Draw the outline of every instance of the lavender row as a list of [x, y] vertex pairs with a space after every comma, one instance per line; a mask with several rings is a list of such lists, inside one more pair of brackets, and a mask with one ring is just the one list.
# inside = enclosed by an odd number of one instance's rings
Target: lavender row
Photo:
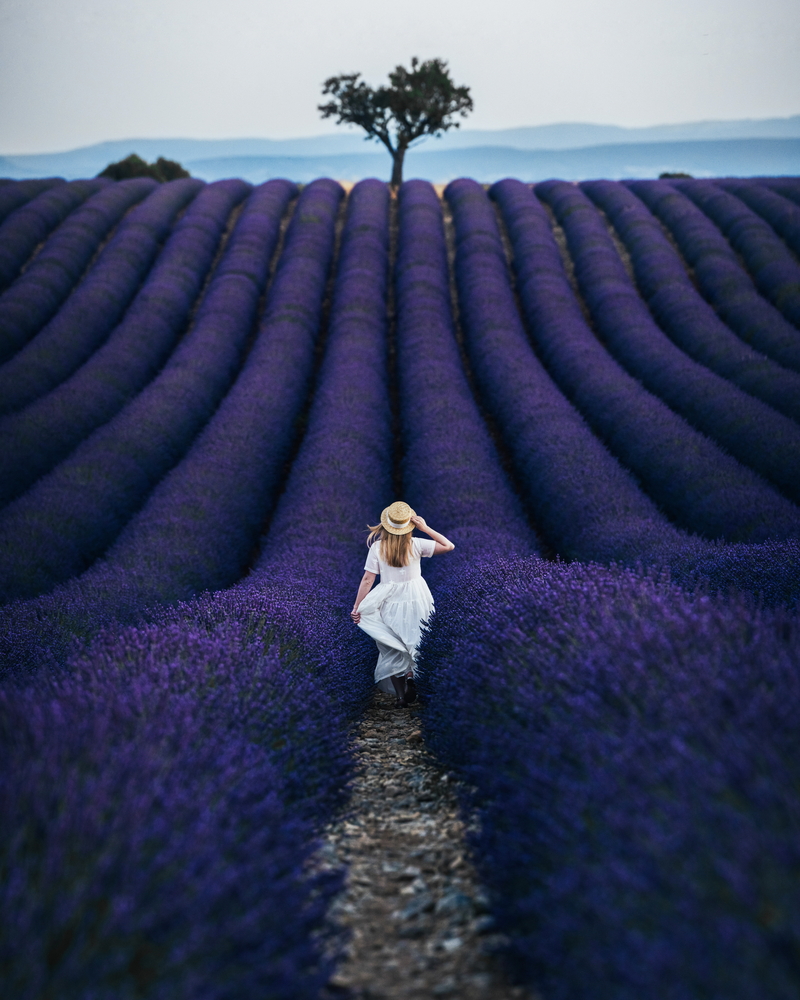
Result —
[[9, 215], [0, 227], [0, 291], [4, 290], [17, 276], [20, 270], [36, 249], [60, 223], [89, 197], [112, 183], [101, 179], [87, 181], [73, 181], [49, 188]]
[[2, 869], [13, 873], [0, 899], [0, 920], [16, 931], [0, 943], [0, 992], [20, 1000], [43, 996], [250, 997], [315, 1000], [329, 979], [342, 943], [326, 919], [326, 909], [342, 885], [341, 871], [312, 869], [316, 833], [341, 803], [351, 768], [347, 747], [347, 715], [329, 693], [330, 657], [319, 662], [283, 642], [249, 641], [244, 628], [234, 624], [207, 628], [182, 622], [105, 634], [68, 664], [68, 670], [22, 689], [6, 686], [0, 693], [0, 743], [6, 766], [0, 779], [0, 800], [6, 833], [0, 852]]
[[24, 491], [74, 449], [91, 432], [119, 412], [158, 372], [188, 323], [192, 309], [214, 257], [230, 215], [249, 189], [242, 181], [222, 181], [204, 188], [180, 221], [124, 318], [108, 339], [68, 380], [24, 409], [0, 419], [0, 436], [5, 440], [0, 459], [0, 501], [7, 502]]
[[682, 350], [699, 362], [785, 415], [800, 421], [800, 374], [785, 369], [750, 348], [728, 328], [695, 289], [678, 254], [670, 243], [656, 219], [627, 187], [615, 182], [596, 181], [582, 183], [581, 188], [608, 216], [630, 254], [638, 287], [659, 325]]
[[614, 356], [651, 391], [695, 427], [782, 490], [789, 497], [800, 501], [800, 429], [797, 424], [689, 358], [672, 343], [656, 324], [629, 277], [598, 211], [578, 187], [556, 180], [537, 185], [536, 191], [552, 208], [564, 229], [580, 287], [599, 333]]
[[53, 316], [79, 279], [109, 231], [118, 224], [123, 215], [156, 187], [156, 182], [145, 177], [110, 185], [94, 194], [75, 210], [55, 232], [22, 275], [0, 298], [0, 361], [14, 355]]
[[618, 569], [504, 560], [480, 564], [438, 603], [434, 626], [421, 646], [420, 683], [428, 698], [424, 716], [425, 741], [460, 780], [465, 810], [476, 819], [472, 842], [479, 874], [488, 891], [497, 931], [508, 939], [507, 956], [521, 978], [552, 1000], [573, 1000], [591, 993], [601, 1000], [700, 997], [787, 1000], [797, 994], [797, 969], [792, 952], [800, 912], [792, 884], [800, 864], [800, 817], [795, 790], [800, 777], [797, 720], [800, 702], [797, 617], [784, 612], [759, 610], [744, 601], [689, 597], [671, 585]]
[[397, 366], [399, 386], [402, 459], [403, 496], [437, 528], [449, 537], [458, 538], [457, 550], [446, 560], [435, 560], [429, 577], [433, 582], [450, 577], [458, 568], [492, 552], [534, 554], [538, 547], [519, 500], [511, 487], [499, 461], [497, 450], [481, 417], [462, 366], [452, 316], [447, 253], [441, 206], [433, 187], [424, 181], [409, 181], [399, 191], [399, 240], [395, 273], [397, 313]]
[[344, 615], [364, 565], [366, 525], [374, 523], [391, 496], [393, 447], [387, 378], [388, 191], [385, 183], [368, 179], [355, 186], [349, 197], [333, 295], [325, 353], [314, 392], [303, 440], [273, 518], [249, 585], [256, 587], [279, 579], [289, 585], [326, 589], [335, 594]]
[[[339, 185], [323, 179], [305, 187], [296, 207], [269, 295], [260, 330], [238, 378], [183, 461], [159, 484], [140, 513], [130, 522], [104, 559], [98, 562], [81, 581], [81, 587], [102, 586], [104, 579], [113, 593], [121, 576], [139, 592], [141, 603], [186, 599], [199, 591], [231, 586], [242, 574], [274, 503], [297, 433], [298, 420], [308, 395], [321, 319], [322, 304], [334, 245], [334, 229], [342, 191]], [[276, 181], [267, 186], [272, 198], [285, 206], [293, 190], [289, 183]], [[274, 226], [281, 213], [268, 211], [264, 198], [261, 227]]]
[[[494, 186], [491, 193], [500, 204], [513, 246], [518, 291], [527, 323], [540, 355], [558, 385], [617, 457], [637, 475], [644, 488], [674, 522], [686, 530], [711, 538], [751, 542], [800, 534], [800, 510], [666, 406], [620, 366], [597, 339], [586, 322], [568, 280], [545, 212], [527, 185], [509, 179]], [[595, 257], [603, 250], [592, 244]]]
[[750, 277], [742, 267], [727, 241], [704, 213], [687, 197], [666, 181], [636, 181], [627, 184], [671, 232], [697, 281], [701, 292], [729, 327], [747, 344], [786, 367], [800, 372], [800, 342], [795, 327], [757, 292]]
[[717, 185], [744, 201], [746, 205], [768, 223], [773, 230], [779, 234], [796, 255], [800, 255], [800, 208], [791, 201], [756, 181], [735, 179], [716, 181]]
[[528, 508], [546, 540], [566, 559], [627, 562], [668, 560], [688, 543], [688, 537], [672, 526], [590, 430], [588, 426], [554, 384], [532, 350], [517, 311], [509, 281], [505, 257], [491, 204], [481, 186], [469, 179], [451, 182], [444, 193], [453, 211], [456, 235], [456, 276], [467, 351], [481, 396], [499, 427], [512, 457]]
[[[274, 244], [284, 201], [262, 189], [245, 206], [191, 328], [158, 376], [110, 421], [95, 431], [70, 456], [0, 515], [0, 560], [3, 582], [0, 592], [5, 599], [34, 596], [85, 570], [116, 538], [127, 521], [137, 511], [157, 482], [180, 460], [229, 387], [239, 367], [245, 342], [253, 329], [259, 295]], [[228, 208], [239, 201], [245, 186], [239, 182], [224, 182], [218, 193], [228, 198]], [[273, 222], [266, 228], [260, 208], [265, 197]]]
[[31, 199], [52, 188], [65, 183], [62, 178], [52, 178], [6, 182], [0, 191], [0, 225], [13, 212], [28, 203]]
[[[182, 620], [208, 627], [236, 620], [252, 635], [301, 634], [318, 652], [332, 658], [332, 701], [356, 712], [370, 692], [374, 645], [351, 623], [347, 613], [365, 556], [365, 524], [373, 522], [391, 494], [392, 437], [387, 382], [386, 300], [388, 260], [388, 196], [385, 185], [373, 180], [356, 185], [349, 198], [326, 345], [302, 444], [274, 514], [256, 568], [237, 586], [180, 606], [175, 613]], [[36, 600], [17, 602], [0, 611], [2, 655], [7, 670], [26, 673], [48, 658], [63, 662], [74, 634], [88, 636], [119, 621], [139, 621], [149, 595], [120, 562], [114, 560]], [[323, 186], [323, 206], [308, 202], [309, 212], [294, 214], [292, 226], [316, 224], [322, 207], [329, 218], [331, 205], [324, 202], [338, 190]], [[287, 291], [286, 321], [291, 324], [291, 313], [306, 311]], [[299, 273], [287, 268], [287, 283]]]
[[15, 352], [52, 317], [78, 280], [107, 234], [130, 208], [157, 187], [157, 182], [144, 177], [103, 187], [72, 212], [36, 255], [19, 279], [0, 296], [0, 359], [4, 360]]
[[[9, 413], [21, 408], [68, 377], [91, 353], [120, 319], [149, 267], [174, 215], [200, 186], [197, 182], [183, 181], [164, 189], [142, 177], [135, 181], [123, 181], [92, 197], [60, 227], [22, 277], [11, 286], [0, 299], [0, 331], [9, 350], [18, 352], [0, 368], [0, 412]], [[124, 220], [85, 277], [62, 306], [63, 301], [81, 274], [109, 225], [102, 231], [93, 205], [100, 199], [118, 202], [121, 215], [125, 201], [139, 200], [155, 187], [156, 191]], [[99, 223], [94, 234], [85, 232], [87, 220]]]
[[796, 326], [800, 325], [800, 266], [770, 226], [740, 200], [709, 181], [684, 181], [675, 183], [682, 192], [688, 195], [721, 230], [732, 246], [741, 255], [760, 292], [778, 308], [785, 317]]
[[[120, 321], [150, 268], [178, 213], [203, 187], [202, 182], [185, 179], [161, 185], [123, 221], [84, 279], [48, 324], [0, 370], [0, 414], [20, 410], [59, 385], [87, 360]], [[5, 322], [21, 339], [28, 330], [39, 330], [35, 300], [25, 279], [36, 269], [32, 268], [6, 292], [0, 305], [7, 305]]]
[[789, 177], [765, 177], [758, 180], [770, 189], [775, 191], [796, 204], [800, 205], [800, 185], [797, 178]]
[[307, 419], [306, 430], [252, 572], [232, 589], [206, 595], [178, 607], [169, 617], [210, 628], [221, 622], [237, 622], [257, 643], [272, 635], [295, 637], [326, 691], [332, 719], [340, 712], [351, 719], [361, 711], [372, 689], [375, 645], [351, 623], [348, 614], [366, 556], [366, 525], [374, 521], [392, 493], [392, 442], [387, 369], [387, 309], [389, 221], [387, 185], [368, 179], [357, 184], [349, 194], [323, 358]]
[[[238, 623], [257, 644], [274, 635], [293, 638], [324, 690], [331, 719], [353, 718], [363, 707], [372, 689], [375, 645], [350, 622], [348, 613], [364, 562], [366, 530], [392, 495], [392, 443], [387, 371], [388, 195], [386, 184], [368, 179], [356, 185], [349, 196], [333, 293], [325, 350], [302, 442], [252, 572], [230, 590], [205, 595], [166, 613], [169, 619], [209, 629], [227, 622]], [[23, 624], [31, 628], [32, 617], [24, 617]]]

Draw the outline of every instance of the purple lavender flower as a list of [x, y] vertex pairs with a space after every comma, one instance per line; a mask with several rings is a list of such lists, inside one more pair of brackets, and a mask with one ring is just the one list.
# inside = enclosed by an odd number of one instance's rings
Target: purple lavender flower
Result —
[[144, 387], [159, 370], [190, 320], [192, 308], [200, 292], [231, 213], [250, 188], [240, 181], [222, 181], [204, 188], [180, 221], [122, 322], [86, 363], [56, 389], [19, 412], [0, 419], [0, 435], [4, 440], [4, 449], [0, 457], [0, 502], [17, 496], [68, 454], [96, 428], [110, 419]]
[[457, 541], [457, 549], [447, 560], [435, 560], [427, 575], [435, 583], [452, 575], [462, 563], [466, 565], [489, 552], [532, 554], [539, 549], [520, 503], [501, 466], [497, 450], [478, 409], [466, 377], [459, 352], [452, 315], [446, 243], [440, 201], [430, 184], [420, 180], [403, 183], [399, 193], [399, 237], [395, 275], [397, 303], [397, 364], [400, 405], [403, 481], [403, 496], [439, 530]]
[[62, 185], [66, 182], [61, 178], [48, 178], [17, 181], [6, 181], [0, 190], [0, 224], [13, 212], [26, 204], [33, 198], [45, 191], [58, 185]]
[[322, 580], [344, 610], [358, 581], [365, 557], [366, 524], [373, 523], [391, 495], [392, 441], [387, 372], [386, 305], [388, 270], [388, 192], [386, 184], [373, 179], [356, 184], [349, 197], [323, 360], [309, 410], [305, 434], [270, 525], [251, 579], [252, 586], [279, 578], [287, 587], [319, 587]]
[[652, 392], [699, 430], [730, 452], [733, 456], [779, 487], [788, 497], [800, 501], [800, 429], [797, 424], [689, 358], [674, 345], [659, 328], [633, 285], [598, 213], [586, 196], [574, 185], [555, 181], [537, 185], [535, 190], [552, 208], [565, 230], [578, 281], [598, 331], [616, 358]]
[[513, 299], [505, 257], [491, 205], [483, 189], [473, 181], [459, 179], [448, 186], [445, 193], [453, 212], [456, 234], [456, 276], [467, 351], [482, 400], [497, 423], [509, 449], [532, 516], [545, 539], [565, 558], [634, 563], [681, 551], [689, 539], [670, 524], [638, 487], [632, 476], [617, 463], [554, 384], [532, 351]]
[[678, 346], [693, 358], [787, 416], [800, 421], [800, 375], [784, 368], [750, 348], [727, 327], [695, 289], [680, 257], [665, 235], [661, 226], [636, 196], [624, 185], [606, 180], [582, 183], [581, 188], [608, 216], [629, 252], [638, 287], [658, 324]]
[[770, 189], [775, 191], [796, 204], [800, 204], [800, 184], [796, 178], [788, 177], [769, 177], [757, 179]]
[[570, 286], [546, 214], [528, 187], [510, 179], [495, 185], [491, 192], [501, 205], [512, 242], [519, 294], [532, 336], [554, 379], [619, 459], [635, 472], [643, 486], [675, 522], [689, 531], [733, 541], [788, 537], [800, 533], [800, 511], [751, 471], [728, 456], [645, 389], [616, 362], [587, 325]]
[[[203, 186], [198, 180], [181, 180], [156, 186], [156, 190], [124, 219], [89, 271], [61, 308], [42, 330], [40, 325], [54, 302], [43, 282], [52, 282], [51, 273], [66, 274], [64, 259], [70, 249], [61, 245], [62, 230], [52, 238], [27, 271], [0, 299], [0, 326], [18, 345], [38, 331], [37, 335], [0, 369], [0, 413], [21, 409], [57, 386], [86, 361], [120, 320], [155, 258], [175, 216]], [[122, 182], [104, 190], [75, 212], [62, 229], [66, 230], [98, 198], [125, 191], [124, 184], [140, 183]]]
[[16, 836], [3, 838], [2, 867], [11, 874], [0, 899], [3, 924], [16, 930], [0, 946], [0, 986], [4, 995], [26, 1000], [47, 991], [60, 995], [166, 996], [315, 998], [330, 975], [337, 944], [324, 914], [341, 882], [340, 872], [313, 874], [307, 870], [316, 830], [339, 804], [350, 769], [344, 725], [330, 707], [323, 684], [295, 657], [285, 655], [277, 644], [250, 642], [237, 624], [208, 631], [182, 623], [103, 635], [57, 676], [22, 689], [0, 689], [0, 742], [6, 764], [0, 783], [0, 803], [7, 826]]
[[717, 185], [741, 199], [753, 211], [772, 227], [796, 254], [800, 254], [800, 207], [756, 180], [744, 179], [716, 181]]
[[796, 326], [800, 325], [800, 265], [768, 224], [737, 198], [708, 181], [677, 182], [679, 189], [689, 196], [720, 228], [735, 250], [741, 255], [759, 290]]
[[0, 291], [6, 288], [14, 279], [34, 251], [63, 220], [88, 197], [111, 183], [105, 180], [98, 179], [90, 181], [74, 181], [50, 187], [11, 213], [0, 226]]
[[[183, 339], [160, 374], [113, 419], [92, 433], [75, 452], [0, 515], [0, 562], [3, 567], [3, 594], [9, 597], [34, 596], [84, 570], [108, 547], [160, 478], [176, 464], [226, 392], [240, 364], [244, 344], [253, 327], [260, 285], [269, 260], [271, 247], [258, 240], [257, 253], [252, 251], [246, 204], [190, 331]], [[199, 282], [194, 274], [194, 289], [164, 283], [166, 293], [173, 295], [173, 320], [184, 314], [177, 307], [189, 308], [193, 297], [185, 294], [181, 303], [173, 291], [192, 292]], [[242, 182], [221, 182], [222, 203], [230, 209], [244, 192]], [[283, 201], [271, 202], [274, 215], [273, 238], [276, 234]], [[252, 276], [243, 297], [238, 276], [243, 272]], [[258, 212], [260, 197], [256, 197], [252, 206]]]
[[[296, 207], [256, 339], [239, 376], [215, 414], [182, 462], [159, 484], [140, 513], [130, 523], [104, 559], [89, 571], [89, 577], [114, 589], [122, 575], [141, 591], [141, 601], [170, 601], [232, 584], [240, 577], [273, 506], [296, 437], [298, 418], [307, 399], [320, 323], [323, 297], [333, 252], [335, 223], [343, 189], [332, 181], [318, 181], [305, 187]], [[262, 212], [248, 214], [253, 240], [261, 238], [271, 225], [276, 233], [279, 216], [263, 198]], [[292, 189], [287, 182], [272, 182], [262, 194], [286, 204]], [[92, 585], [84, 578], [81, 587]]]
[[666, 181], [635, 181], [627, 184], [671, 232], [698, 283], [701, 292], [728, 326], [747, 344], [786, 367], [800, 372], [800, 344], [795, 327], [783, 317], [779, 311], [759, 294], [725, 238], [705, 214], [687, 197]]
[[797, 991], [798, 973], [793, 951], [799, 914], [793, 878], [800, 869], [800, 819], [794, 789], [800, 779], [797, 716], [800, 706], [800, 642], [796, 616], [760, 610], [744, 601], [689, 597], [672, 585], [618, 569], [548, 564], [540, 560], [490, 561], [478, 565], [440, 601], [435, 624], [422, 643], [421, 688], [430, 697], [425, 711], [425, 741], [461, 781], [465, 808], [478, 819], [472, 840], [477, 866], [489, 893], [498, 930], [509, 938], [507, 955], [520, 977], [554, 1000], [585, 997], [586, 983], [599, 998], [764, 997], [787, 1000]]

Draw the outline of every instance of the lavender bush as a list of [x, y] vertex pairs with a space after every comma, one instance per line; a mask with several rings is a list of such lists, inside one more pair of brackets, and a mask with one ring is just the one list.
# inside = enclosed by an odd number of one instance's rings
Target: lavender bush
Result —
[[20, 494], [79, 445], [92, 431], [116, 415], [157, 373], [187, 325], [231, 213], [250, 188], [241, 181], [223, 181], [207, 186], [195, 200], [173, 232], [157, 262], [122, 321], [102, 347], [67, 380], [45, 396], [19, 412], [0, 419], [0, 436], [5, 440], [0, 459], [0, 502], [6, 502]]
[[[388, 198], [385, 185], [372, 180], [358, 185], [350, 195], [324, 357], [301, 447], [273, 517], [255, 570], [234, 588], [185, 606], [183, 613], [203, 622], [243, 621], [250, 632], [271, 628], [280, 608], [286, 630], [297, 632], [306, 622], [320, 636], [316, 646], [335, 656], [352, 648], [353, 664], [348, 663], [351, 693], [340, 690], [335, 698], [360, 707], [371, 688], [374, 645], [350, 622], [348, 613], [365, 558], [365, 524], [373, 522], [391, 494], [392, 441], [386, 366], [386, 288], [388, 260]], [[6, 671], [24, 675], [45, 662], [62, 663], [69, 652], [71, 636], [91, 637], [100, 627], [146, 618], [147, 580], [133, 579], [126, 569], [112, 561], [36, 600], [17, 601], [0, 612], [2, 656]], [[322, 204], [307, 216], [309, 223], [319, 217]], [[340, 634], [336, 642], [327, 646], [325, 636]], [[329, 188], [326, 198], [339, 196]]]
[[778, 233], [796, 255], [800, 254], [800, 208], [789, 200], [757, 181], [748, 179], [718, 180], [717, 185], [741, 199], [748, 207], [762, 218], [774, 231]]
[[[332, 967], [319, 952], [323, 913], [339, 880], [311, 880], [303, 871], [311, 835], [341, 802], [348, 770], [346, 724], [371, 691], [372, 644], [350, 624], [344, 606], [356, 584], [363, 555], [363, 535], [348, 502], [370, 518], [389, 491], [391, 446], [386, 379], [385, 309], [388, 227], [386, 185], [368, 182], [356, 187], [350, 199], [325, 355], [303, 445], [275, 518], [260, 566], [239, 586], [162, 612], [160, 626], [102, 639], [83, 659], [94, 664], [98, 647], [108, 653], [98, 674], [114, 683], [116, 696], [96, 699], [110, 716], [124, 691], [141, 705], [141, 682], [127, 684], [116, 663], [129, 664], [128, 677], [144, 657], [150, 673], [170, 681], [152, 726], [135, 730], [147, 760], [160, 760], [164, 794], [152, 810], [139, 808], [129, 823], [123, 809], [118, 836], [104, 827], [89, 842], [105, 850], [82, 851], [87, 896], [110, 894], [122, 916], [99, 927], [97, 959], [104, 959], [106, 940], [114, 940], [115, 968], [63, 962], [78, 990], [104, 975], [141, 996], [316, 996]], [[129, 770], [120, 775], [113, 765], [123, 756], [104, 752], [102, 772], [107, 787], [122, 789], [138, 806], [148, 802], [149, 771], [132, 788]], [[53, 906], [37, 924], [31, 947], [40, 949], [61, 928]], [[64, 840], [58, 827], [33, 860], [34, 875], [45, 868]], [[91, 777], [94, 749], [108, 744], [92, 732], [77, 755]], [[138, 980], [137, 948], [164, 942], [164, 927], [171, 929], [164, 947], [147, 950], [147, 981]], [[58, 815], [80, 823], [86, 803], [61, 802]], [[175, 825], [186, 834], [161, 851], [158, 829]], [[175, 731], [177, 748], [164, 766], [161, 735]], [[306, 209], [334, 208], [339, 192], [324, 189], [329, 205], [307, 198]], [[171, 879], [155, 882], [151, 856], [163, 861]], [[29, 977], [36, 964], [19, 962], [13, 970]], [[70, 914], [75, 892], [58, 894]], [[92, 713], [80, 712], [82, 730], [91, 729]], [[201, 729], [196, 752], [181, 752]], [[281, 661], [270, 654], [275, 642], [280, 642]], [[49, 797], [31, 794], [34, 805]], [[237, 850], [219, 850], [232, 840]]]
[[393, 453], [387, 374], [386, 304], [388, 273], [388, 192], [385, 183], [368, 179], [355, 186], [350, 194], [338, 263], [325, 350], [301, 446], [272, 519], [249, 585], [256, 587], [278, 578], [288, 586], [309, 590], [316, 600], [332, 600], [346, 618], [366, 560], [366, 525], [374, 522], [392, 494], [391, 472]]
[[[45, 314], [34, 294], [42, 282], [36, 277], [42, 259], [49, 264], [42, 278], [62, 267], [61, 253], [51, 254], [50, 247], [61, 241], [54, 237], [24, 275], [0, 299], [0, 323], [14, 342], [21, 343], [38, 331], [37, 335], [0, 369], [0, 413], [9, 413], [22, 408], [53, 389], [86, 361], [121, 319], [151, 266], [176, 216], [203, 186], [200, 181], [182, 180], [160, 186], [143, 178], [113, 186], [108, 191], [112, 193], [124, 184], [144, 183], [157, 189], [124, 219], [83, 280], [48, 324], [40, 330]], [[49, 309], [46, 297], [42, 302]]]
[[424, 723], [427, 742], [464, 783], [465, 807], [478, 810], [473, 845], [480, 874], [488, 888], [498, 931], [508, 936], [507, 956], [519, 976], [553, 998], [683, 998], [788, 1000], [796, 994], [800, 973], [796, 959], [800, 917], [794, 885], [800, 871], [800, 815], [794, 790], [800, 777], [797, 719], [800, 697], [797, 620], [783, 612], [766, 612], [744, 602], [691, 598], [669, 584], [625, 570], [527, 560], [479, 564], [441, 603], [422, 648], [421, 688], [429, 697]]
[[599, 214], [587, 197], [574, 185], [555, 181], [537, 185], [535, 190], [552, 208], [565, 231], [579, 284], [598, 331], [616, 358], [651, 391], [698, 429], [778, 487], [789, 497], [800, 501], [800, 429], [797, 424], [689, 358], [673, 344], [658, 327], [630, 279]]
[[348, 618], [365, 558], [366, 523], [372, 523], [392, 493], [391, 468], [393, 451], [388, 390], [386, 310], [389, 230], [388, 193], [385, 183], [369, 180], [356, 184], [349, 196], [323, 357], [302, 443], [271, 521], [254, 568], [235, 588], [203, 596], [166, 614], [211, 629], [221, 622], [238, 622], [249, 636], [294, 635], [325, 687], [332, 717], [339, 711], [349, 719], [362, 710], [372, 690], [376, 647]]
[[726, 596], [736, 592], [751, 595], [763, 606], [786, 608], [796, 612], [800, 601], [800, 539], [794, 538], [779, 542], [767, 542], [759, 544], [733, 544], [717, 543], [705, 547], [701, 553], [688, 551], [669, 565], [672, 579], [690, 592], [698, 590]]
[[206, 630], [181, 623], [104, 635], [60, 672], [24, 689], [0, 689], [0, 738], [6, 763], [0, 785], [4, 823], [16, 836], [3, 838], [0, 910], [9, 933], [0, 947], [0, 983], [4, 995], [26, 1000], [47, 993], [61, 997], [232, 997], [316, 998], [330, 974], [337, 943], [325, 921], [325, 909], [342, 882], [339, 873], [312, 874], [307, 867], [314, 845], [314, 832], [340, 803], [349, 771], [344, 712], [330, 701], [318, 667], [288, 646], [250, 640], [236, 624]]
[[608, 216], [630, 254], [638, 288], [659, 325], [680, 348], [696, 360], [787, 416], [800, 421], [800, 375], [784, 368], [750, 348], [728, 328], [695, 289], [680, 257], [664, 234], [662, 227], [636, 196], [623, 184], [606, 181], [595, 181], [582, 183], [581, 188]]
[[[76, 549], [116, 516], [122, 524], [163, 478], [103, 560], [41, 597], [0, 608], [7, 678], [0, 688], [0, 746], [8, 763], [0, 782], [0, 808], [12, 836], [4, 837], [0, 913], [17, 932], [0, 955], [1, 992], [16, 997], [319, 997], [341, 943], [324, 916], [341, 875], [313, 873], [314, 838], [346, 796], [348, 727], [370, 697], [375, 650], [347, 616], [364, 561], [364, 528], [393, 497], [392, 466], [401, 460], [404, 496], [458, 543], [436, 577], [437, 612], [422, 649], [426, 736], [432, 748], [464, 781], [466, 808], [479, 810], [473, 846], [512, 965], [548, 997], [636, 997], [782, 1000], [796, 993], [797, 759], [797, 622], [786, 613], [705, 596], [702, 588], [750, 590], [772, 605], [800, 600], [800, 540], [737, 545], [703, 542], [673, 527], [597, 439], [538, 364], [518, 315], [493, 210], [480, 186], [463, 180], [448, 188], [457, 236], [456, 274], [471, 374], [507, 448], [528, 508], [545, 538], [563, 555], [664, 566], [695, 595], [640, 571], [503, 556], [539, 548], [470, 391], [454, 334], [440, 205], [429, 185], [413, 181], [399, 190], [396, 290], [399, 450], [393, 439], [388, 363], [389, 193], [377, 180], [356, 185], [348, 201], [327, 326], [320, 320], [341, 188], [325, 180], [306, 187], [298, 200], [258, 331], [254, 319], [291, 185], [273, 181], [250, 194], [207, 288], [193, 326], [160, 376], [41, 483], [59, 482], [36, 529], [43, 541], [72, 519]], [[547, 227], [537, 238], [537, 280], [565, 316], [577, 310], [575, 299], [555, 296], [566, 281]], [[235, 586], [165, 607], [163, 603], [236, 579], [265, 519], [266, 529], [251, 569]], [[505, 183], [494, 192], [512, 204], [521, 187]], [[225, 396], [250, 333], [253, 347]], [[544, 219], [540, 206], [522, 189], [535, 214], [529, 232]], [[296, 436], [300, 447], [282, 483]]]
[[16, 277], [20, 270], [36, 249], [63, 220], [88, 197], [108, 185], [108, 181], [98, 179], [90, 181], [74, 181], [54, 186], [44, 191], [10, 214], [0, 226], [0, 291], [4, 290]]
[[208, 289], [191, 332], [182, 340], [159, 376], [112, 420], [92, 434], [72, 455], [0, 516], [0, 561], [5, 581], [1, 593], [7, 598], [33, 596], [82, 571], [108, 547], [157, 482], [179, 460], [225, 394], [240, 364], [243, 347], [253, 328], [259, 298], [287, 199], [285, 182], [275, 182], [257, 190], [247, 202]]
[[83, 273], [103, 240], [128, 210], [152, 191], [157, 184], [144, 178], [104, 187], [79, 206], [55, 232], [18, 280], [0, 298], [0, 359], [4, 359], [22, 346], [52, 317]]
[[800, 372], [800, 345], [795, 327], [784, 318], [778, 310], [760, 295], [725, 238], [705, 214], [687, 197], [666, 181], [635, 181], [627, 184], [670, 231], [698, 283], [701, 292], [728, 326], [742, 339], [757, 350], [786, 367]]
[[481, 396], [503, 434], [537, 528], [558, 553], [569, 559], [629, 562], [655, 558], [657, 552], [667, 559], [687, 543], [689, 538], [671, 525], [639, 488], [632, 476], [618, 464], [551, 380], [533, 352], [516, 309], [508, 278], [506, 262], [491, 204], [481, 186], [469, 180], [453, 181], [444, 192], [453, 212], [456, 235], [456, 276], [467, 351]]
[[737, 252], [741, 255], [759, 290], [795, 325], [800, 325], [800, 265], [768, 224], [738, 199], [709, 181], [678, 182], [679, 189], [689, 196], [719, 227]]
[[27, 203], [33, 198], [55, 186], [66, 183], [62, 178], [47, 178], [17, 181], [6, 181], [0, 190], [0, 224], [13, 212]]
[[796, 178], [788, 177], [767, 177], [758, 180], [770, 189], [775, 191], [796, 204], [800, 204], [800, 184]]
[[[115, 588], [121, 575], [140, 592], [140, 600], [168, 602], [189, 597], [201, 590], [230, 586], [240, 577], [272, 509], [297, 432], [297, 421], [307, 400], [321, 318], [322, 302], [334, 246], [334, 229], [342, 188], [326, 179], [306, 186], [297, 204], [266, 305], [258, 336], [234, 385], [183, 461], [159, 484], [140, 513], [129, 524], [107, 554], [87, 575]], [[273, 197], [287, 201], [292, 187], [285, 182], [273, 182]], [[81, 587], [91, 587], [91, 579], [83, 578]]]
[[501, 466], [495, 446], [476, 405], [462, 365], [453, 325], [447, 255], [441, 207], [432, 185], [422, 181], [408, 181], [399, 190], [399, 237], [395, 273], [397, 316], [397, 364], [401, 426], [403, 495], [435, 528], [459, 542], [452, 556], [434, 562], [425, 574], [435, 586], [476, 559], [494, 553], [529, 555], [538, 551], [537, 541], [527, 522], [519, 497], [514, 493]]
[[510, 179], [493, 186], [492, 193], [502, 207], [514, 251], [514, 264], [522, 306], [538, 350], [557, 383], [615, 454], [636, 473], [642, 485], [677, 524], [708, 537], [740, 541], [757, 541], [800, 534], [800, 511], [755, 474], [722, 451], [632, 378], [613, 358], [589, 329], [569, 284], [547, 217], [529, 187]]

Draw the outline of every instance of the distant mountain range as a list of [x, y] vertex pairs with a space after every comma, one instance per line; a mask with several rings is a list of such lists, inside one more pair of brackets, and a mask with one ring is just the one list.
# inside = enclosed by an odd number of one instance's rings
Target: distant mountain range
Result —
[[[565, 179], [651, 177], [668, 170], [681, 170], [698, 176], [800, 174], [800, 114], [787, 118], [756, 120], [716, 121], [634, 128], [584, 123], [567, 123], [492, 131], [463, 129], [429, 141], [408, 153], [405, 174], [443, 183], [457, 176], [471, 176], [486, 183], [510, 175], [533, 181], [556, 175]], [[149, 160], [162, 156], [180, 161], [193, 175], [209, 180], [237, 176], [256, 182], [280, 175], [302, 182], [324, 175], [351, 181], [367, 176], [389, 177], [389, 155], [379, 146], [367, 143], [355, 132], [346, 133], [288, 140], [252, 139], [210, 140], [182, 139], [136, 139], [108, 142], [61, 153], [0, 156], [0, 176], [16, 178], [60, 175], [69, 179], [97, 175], [107, 164], [135, 152]]]

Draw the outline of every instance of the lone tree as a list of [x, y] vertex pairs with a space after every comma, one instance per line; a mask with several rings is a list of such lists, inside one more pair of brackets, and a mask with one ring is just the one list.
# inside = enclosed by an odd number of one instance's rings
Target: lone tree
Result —
[[468, 87], [456, 87], [450, 76], [446, 61], [434, 59], [420, 63], [415, 56], [411, 61], [411, 70], [399, 65], [389, 76], [390, 85], [373, 89], [360, 79], [360, 73], [338, 75], [325, 80], [322, 95], [333, 95], [329, 103], [317, 106], [323, 118], [337, 117], [337, 124], [354, 124], [364, 129], [368, 138], [382, 142], [391, 154], [393, 161], [391, 184], [401, 184], [404, 157], [407, 150], [415, 140], [430, 136], [439, 136], [452, 127], [458, 128], [460, 123], [453, 119], [457, 114], [464, 118], [474, 108]]

